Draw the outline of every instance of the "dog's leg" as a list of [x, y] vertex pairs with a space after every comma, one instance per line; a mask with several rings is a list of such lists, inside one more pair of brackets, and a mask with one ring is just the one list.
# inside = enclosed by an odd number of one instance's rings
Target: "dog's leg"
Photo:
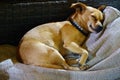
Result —
[[71, 43], [66, 43], [65, 42], [64, 47], [70, 51], [81, 55], [81, 58], [79, 64], [80, 62], [81, 66], [84, 66], [88, 57], [88, 52], [84, 49], [78, 45], [74, 42], [69, 42]]
[[57, 65], [53, 64], [42, 63], [38, 63], [40, 64], [35, 66], [38, 66], [43, 67], [56, 69], [60, 69], [73, 70], [81, 70], [79, 68], [75, 67], [71, 67], [66, 63], [61, 64], [63, 65], [59, 65], [55, 64]]
[[54, 64], [52, 65], [54, 66], [55, 63], [55, 65], [60, 66], [65, 69], [68, 70], [81, 70], [77, 67], [72, 67], [68, 65], [63, 57], [58, 51], [59, 50], [57, 50], [53, 48], [48, 46], [49, 50], [48, 48], [48, 53], [50, 53], [51, 54], [49, 58], [50, 58], [49, 61]]
[[22, 59], [25, 64], [37, 65], [38, 66], [51, 68], [60, 69], [62, 68], [68, 70], [79, 70], [79, 68], [73, 67], [71, 67], [67, 64], [65, 60], [62, 56], [56, 49], [45, 44], [38, 41], [26, 41], [26, 42], [24, 41], [21, 45], [22, 48], [20, 50]]
[[49, 68], [58, 69], [64, 69], [62, 66], [58, 65], [51, 64], [43, 63], [38, 63], [40, 64], [35, 66], [37, 66]]

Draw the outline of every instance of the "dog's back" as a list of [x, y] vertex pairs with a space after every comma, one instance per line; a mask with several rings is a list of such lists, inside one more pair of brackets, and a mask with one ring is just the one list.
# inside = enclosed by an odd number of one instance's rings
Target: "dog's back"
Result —
[[66, 24], [71, 24], [67, 21], [62, 21], [64, 22], [56, 22], [44, 24], [36, 27], [27, 32], [22, 39], [23, 40], [32, 40], [30, 39], [34, 40], [38, 40], [38, 41], [43, 43], [47, 45], [55, 48], [58, 49], [58, 45], [60, 45], [61, 39], [60, 33], [61, 35], [60, 31], [62, 27]]

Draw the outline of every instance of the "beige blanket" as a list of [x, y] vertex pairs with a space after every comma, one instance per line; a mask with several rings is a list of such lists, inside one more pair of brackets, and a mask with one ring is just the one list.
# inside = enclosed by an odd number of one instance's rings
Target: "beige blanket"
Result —
[[86, 64], [88, 64], [92, 67], [86, 71], [69, 71], [65, 70], [51, 69], [39, 67], [28, 65], [21, 64], [19, 63], [13, 64], [11, 60], [10, 59], [2, 62], [0, 64], [0, 80], [120, 80], [120, 16], [120, 12], [116, 9], [112, 7], [108, 6], [104, 11], [105, 14], [105, 18], [104, 25], [106, 28], [105, 30], [98, 34], [94, 33], [91, 34], [89, 39], [86, 43], [87, 46], [90, 54], [91, 54], [91, 58], [89, 62]]

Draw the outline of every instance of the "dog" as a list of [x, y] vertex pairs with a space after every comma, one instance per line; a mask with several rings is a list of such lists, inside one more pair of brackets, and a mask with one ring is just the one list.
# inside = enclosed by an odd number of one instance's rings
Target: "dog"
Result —
[[[70, 7], [76, 11], [70, 16], [68, 20], [59, 22], [55, 22], [43, 24], [36, 27], [27, 32], [22, 38], [20, 42], [19, 49], [19, 54], [24, 64], [34, 65], [49, 68], [59, 69], [74, 70], [82, 70], [86, 69], [86, 61], [89, 55], [87, 50], [82, 47], [82, 46], [85, 42], [91, 32], [99, 32], [103, 29], [101, 20], [102, 21], [104, 19], [103, 14], [99, 9], [88, 6], [86, 4], [78, 2], [79, 3], [73, 3]], [[73, 53], [81, 55], [80, 62], [79, 60], [80, 67], [73, 67], [69, 65], [68, 64], [65, 59], [64, 56], [68, 55], [70, 53], [68, 52], [73, 52]]]

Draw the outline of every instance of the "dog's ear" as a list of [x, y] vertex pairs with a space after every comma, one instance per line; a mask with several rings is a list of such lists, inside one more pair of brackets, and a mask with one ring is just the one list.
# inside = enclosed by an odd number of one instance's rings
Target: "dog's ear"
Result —
[[106, 7], [106, 5], [102, 5], [98, 7], [98, 10], [102, 11], [103, 13], [103, 11]]
[[73, 3], [70, 8], [72, 8], [76, 10], [78, 12], [83, 13], [86, 9], [86, 5], [82, 3], [78, 2], [79, 3]]

